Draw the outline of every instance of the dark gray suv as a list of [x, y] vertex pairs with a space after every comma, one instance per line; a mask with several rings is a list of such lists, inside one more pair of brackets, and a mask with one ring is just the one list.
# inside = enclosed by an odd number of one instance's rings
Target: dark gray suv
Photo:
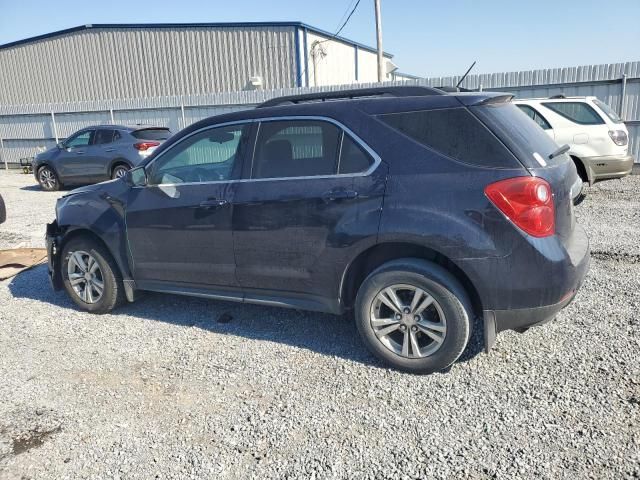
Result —
[[122, 177], [130, 169], [138, 165], [147, 157], [163, 142], [171, 136], [169, 129], [163, 127], [141, 126], [103, 125], [80, 130], [50, 149], [36, 156], [33, 163], [33, 171], [36, 179], [44, 190], [52, 191], [57, 190], [63, 185], [71, 185], [88, 184]]

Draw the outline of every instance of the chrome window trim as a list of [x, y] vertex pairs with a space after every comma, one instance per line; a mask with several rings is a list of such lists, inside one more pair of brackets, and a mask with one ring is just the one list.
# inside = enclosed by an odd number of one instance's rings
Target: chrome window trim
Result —
[[290, 177], [256, 178], [237, 179], [201, 182], [167, 183], [148, 185], [132, 188], [163, 187], [173, 187], [194, 185], [223, 184], [255, 182], [274, 181], [283, 181], [333, 178], [362, 177], [371, 175], [378, 167], [382, 162], [381, 158], [375, 151], [350, 129], [340, 122], [329, 117], [310, 115], [297, 115], [293, 116], [266, 117], [262, 118], [240, 120], [205, 126], [191, 133], [172, 145], [152, 159], [144, 168], [146, 169], [173, 148], [194, 135], [210, 129], [234, 125], [258, 123], [258, 128], [256, 132], [251, 158], [251, 177], [253, 174], [253, 160], [260, 127], [260, 123], [274, 121], [308, 120], [323, 121], [332, 123], [342, 130], [343, 134], [346, 133], [368, 153], [372, 157], [374, 161], [366, 171], [356, 173], [310, 176]]

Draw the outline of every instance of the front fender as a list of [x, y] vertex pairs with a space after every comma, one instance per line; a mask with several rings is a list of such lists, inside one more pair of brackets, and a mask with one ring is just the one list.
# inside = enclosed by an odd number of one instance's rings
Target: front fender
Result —
[[[121, 181], [109, 182], [109, 188], [102, 188], [69, 195], [60, 199], [56, 208], [58, 235], [60, 239], [59, 250], [61, 250], [68, 239], [80, 232], [88, 232], [94, 235], [102, 241], [112, 255], [125, 280], [132, 278], [129, 260], [124, 213], [124, 191], [127, 187], [125, 183]], [[108, 184], [100, 184], [101, 187]]]

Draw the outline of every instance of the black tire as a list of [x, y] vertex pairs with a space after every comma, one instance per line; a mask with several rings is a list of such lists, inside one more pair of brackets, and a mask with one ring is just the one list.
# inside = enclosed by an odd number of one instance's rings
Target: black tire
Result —
[[40, 185], [43, 190], [48, 191], [58, 191], [61, 187], [61, 183], [59, 178], [55, 171], [49, 166], [46, 165], [39, 168], [37, 178]]
[[[471, 330], [473, 323], [473, 313], [469, 299], [464, 289], [454, 276], [438, 265], [419, 259], [407, 258], [388, 262], [374, 271], [364, 280], [357, 293], [355, 308], [355, 321], [361, 337], [366, 345], [373, 354], [396, 369], [417, 374], [428, 374], [445, 369], [455, 362], [463, 352], [471, 335]], [[437, 306], [446, 319], [446, 329], [441, 340], [433, 353], [419, 358], [410, 358], [392, 350], [379, 339], [370, 320], [376, 298], [383, 290], [392, 285], [407, 285], [417, 287], [435, 300], [433, 308]], [[431, 342], [430, 338], [418, 331], [417, 335], [422, 335], [423, 342]], [[411, 345], [411, 353], [416, 352]]]
[[126, 174], [126, 172], [130, 170], [130, 166], [123, 164], [118, 164], [113, 168], [111, 178], [114, 179], [120, 178]]
[[[106, 248], [99, 242], [87, 236], [80, 236], [72, 239], [65, 244], [62, 253], [61, 272], [65, 289], [75, 303], [83, 310], [99, 314], [107, 313], [125, 302], [125, 292], [121, 274], [113, 258]], [[92, 257], [97, 262], [103, 287], [101, 296], [94, 302], [85, 301], [76, 291], [72, 285], [69, 276], [69, 265], [73, 253], [84, 252]]]
[[6, 220], [6, 209], [4, 201], [1, 195], [0, 197], [0, 224], [4, 223]]

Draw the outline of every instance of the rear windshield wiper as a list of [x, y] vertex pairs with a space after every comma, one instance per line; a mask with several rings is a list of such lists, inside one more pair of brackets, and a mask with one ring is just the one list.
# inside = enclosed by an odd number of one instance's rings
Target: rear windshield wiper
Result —
[[567, 144], [565, 144], [553, 152], [548, 156], [548, 159], [551, 160], [556, 157], [561, 155], [564, 154], [570, 150], [570, 146]]

